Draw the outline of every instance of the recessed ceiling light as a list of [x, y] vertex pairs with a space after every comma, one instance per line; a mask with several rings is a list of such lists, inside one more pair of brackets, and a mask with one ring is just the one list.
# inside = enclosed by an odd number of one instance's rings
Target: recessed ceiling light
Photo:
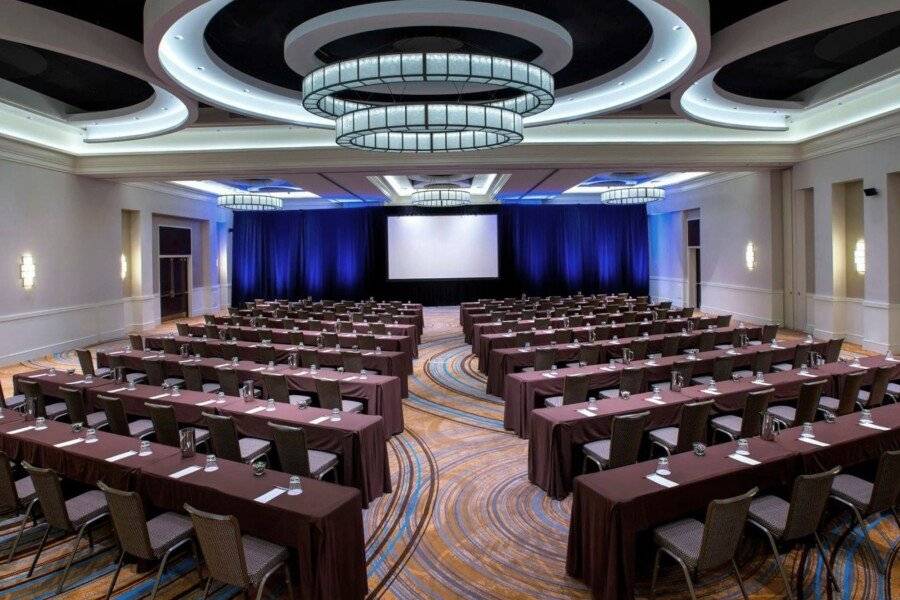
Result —
[[705, 97], [704, 100], [705, 102], [709, 102], [711, 100], [707, 97]]
[[197, 66], [196, 69], [200, 71], [203, 71], [204, 69], [204, 67], [202, 66]]
[[660, 63], [667, 61], [666, 60], [665, 58], [664, 58], [660, 58], [656, 61]]
[[623, 86], [625, 82], [624, 81], [620, 81], [616, 84], [619, 86]]
[[183, 40], [183, 35], [177, 34], [173, 36], [176, 40]]
[[672, 29], [676, 31], [678, 31], [682, 29], [682, 26], [680, 25], [674, 25]]
[[250, 89], [249, 88], [245, 88], [244, 87], [243, 92], [248, 93], [250, 93]]

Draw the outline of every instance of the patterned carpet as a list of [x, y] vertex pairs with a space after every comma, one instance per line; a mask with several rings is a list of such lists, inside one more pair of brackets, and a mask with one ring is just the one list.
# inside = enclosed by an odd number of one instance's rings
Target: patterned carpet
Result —
[[[485, 381], [461, 336], [457, 307], [426, 309], [426, 327], [405, 407], [406, 432], [389, 441], [394, 492], [374, 502], [365, 513], [370, 597], [392, 598], [461, 598], [484, 599], [529, 598], [587, 598], [591, 595], [582, 583], [566, 576], [564, 567], [570, 500], [555, 501], [527, 482], [527, 442], [502, 430], [502, 399], [485, 395]], [[831, 514], [823, 537], [843, 591], [840, 595], [825, 590], [824, 566], [814, 552], [794, 550], [785, 557], [797, 598], [848, 598], [864, 600], [900, 599], [900, 531], [892, 518], [872, 518], [867, 525], [882, 562], [891, 565], [887, 572], [878, 568], [864, 547], [858, 528], [847, 533], [847, 514]], [[24, 579], [40, 531], [28, 533], [22, 550], [10, 565], [0, 564], [0, 598], [50, 598], [74, 539], [58, 537], [39, 562], [35, 579]], [[107, 530], [92, 553], [82, 548], [62, 598], [102, 598], [116, 559], [114, 543]], [[784, 598], [783, 586], [768, 548], [758, 536], [749, 534], [737, 562], [753, 599]], [[199, 598], [202, 592], [196, 572], [180, 577], [192, 569], [193, 561], [187, 557], [176, 560], [168, 571], [159, 598]], [[741, 596], [728, 572], [705, 575], [697, 589], [699, 598], [733, 599]], [[115, 598], [138, 598], [149, 593], [154, 572], [137, 575], [133, 565], [125, 568], [117, 584]], [[12, 373], [46, 365], [76, 364], [74, 355], [68, 353], [0, 368], [0, 381], [9, 394]], [[680, 571], [672, 563], [664, 563], [658, 598], [688, 598]], [[11, 527], [0, 524], [0, 556], [5, 558], [11, 542]], [[213, 595], [217, 598], [232, 598], [237, 592], [229, 587]], [[640, 581], [638, 593], [646, 596], [648, 581]], [[267, 597], [284, 595], [275, 585]], [[635, 559], [648, 562], [653, 556], [639, 556]], [[121, 341], [99, 346], [121, 346]]]

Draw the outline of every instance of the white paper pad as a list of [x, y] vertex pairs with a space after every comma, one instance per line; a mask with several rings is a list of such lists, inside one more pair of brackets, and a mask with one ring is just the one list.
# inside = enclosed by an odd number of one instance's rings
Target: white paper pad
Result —
[[607, 372], [614, 372], [616, 369], [613, 367], [600, 367], [600, 370]]
[[210, 399], [212, 400], [208, 400], [201, 402], [197, 403], [197, 406], [206, 406], [214, 403], [218, 400], [214, 399]]
[[742, 455], [734, 453], [729, 455], [729, 458], [742, 463], [754, 466], [762, 463], [745, 455]]
[[115, 462], [135, 455], [139, 452], [132, 450], [131, 451], [127, 451], [120, 454], [115, 455], [106, 459], [107, 462]]
[[256, 344], [254, 344], [249, 346], [251, 348], [256, 348], [259, 346]]
[[657, 365], [659, 364], [654, 361], [648, 361], [644, 363], [646, 367], [647, 366], [659, 366]]
[[595, 416], [595, 413], [587, 409], [578, 409], [577, 412], [585, 416], [590, 417]]
[[256, 501], [264, 504], [281, 495], [287, 491], [282, 488], [275, 488], [254, 499]]
[[250, 370], [253, 372], [259, 372], [265, 369], [266, 368], [264, 365], [263, 367], [260, 367], [256, 368]]
[[81, 379], [83, 380], [71, 381], [73, 382], [68, 382], [67, 385], [71, 385], [85, 383], [85, 380]]
[[74, 445], [82, 442], [84, 438], [75, 438], [70, 440], [69, 440], [55, 444], [54, 443], [54, 447], [58, 448], [62, 448]]
[[344, 381], [351, 381], [356, 379], [359, 377], [356, 375], [348, 377], [344, 379], [342, 380]]
[[890, 428], [872, 423], [865, 423], [867, 424], [860, 423], [861, 426], [864, 427], [881, 431], [888, 431]]
[[35, 426], [28, 426], [10, 431], [6, 433], [12, 435], [16, 434], [21, 433], [35, 429]]
[[309, 422], [312, 424], [319, 424], [323, 422], [328, 420], [330, 417], [327, 415], [316, 418]]
[[123, 351], [119, 350], [121, 351], [117, 351], [109, 352], [107, 354], [108, 356], [117, 355], [123, 354], [127, 352]]
[[809, 444], [818, 446], [823, 447], [827, 447], [831, 445], [821, 441], [814, 438], [803, 437], [799, 437], [798, 440]]
[[648, 402], [659, 405], [665, 405], [666, 403], [660, 399], [656, 399], [651, 397], [646, 398], [647, 403]]
[[224, 364], [218, 365], [213, 368], [219, 369], [222, 369], [227, 368], [231, 366], [231, 363], [226, 363]]
[[886, 361], [891, 362], [900, 362], [900, 359], [894, 358], [885, 358]]
[[678, 485], [678, 483], [665, 478], [655, 473], [644, 476], [649, 480], [662, 486], [668, 488], [674, 487]]
[[364, 351], [363, 356], [369, 356], [375, 354], [375, 352], [365, 352]]
[[705, 389], [704, 389], [700, 392], [712, 395], [721, 395], [721, 392], [717, 391], [713, 391]]
[[530, 352], [531, 349], [529, 348], [519, 348], [517, 351], [521, 353], [525, 353]]
[[38, 378], [50, 376], [50, 374], [48, 373], [43, 373], [39, 374], [33, 375], [28, 376], [28, 378]]
[[541, 375], [547, 378], [555, 378], [556, 376], [555, 374], [551, 373], [544, 373]]
[[763, 381], [762, 382], [753, 380], [750, 382], [757, 385], [766, 386], [773, 386], [770, 383]]
[[258, 406], [245, 411], [245, 414], [254, 414], [265, 410], [267, 408], [264, 406]]
[[797, 375], [812, 378], [820, 377], [822, 376], [818, 375], [811, 373], [802, 373], [798, 372]]
[[184, 360], [178, 360], [179, 364], [189, 364], [197, 361], [195, 360], [197, 359], [186, 359]]
[[317, 378], [324, 381], [336, 381], [338, 380], [334, 378], [322, 377]]
[[202, 467], [195, 465], [181, 470], [176, 472], [169, 475], [169, 477], [174, 479], [178, 479], [185, 476], [195, 472], [201, 470]]
[[168, 393], [163, 393], [153, 396], [151, 396], [150, 399], [155, 400], [163, 398], [170, 396], [170, 394]]

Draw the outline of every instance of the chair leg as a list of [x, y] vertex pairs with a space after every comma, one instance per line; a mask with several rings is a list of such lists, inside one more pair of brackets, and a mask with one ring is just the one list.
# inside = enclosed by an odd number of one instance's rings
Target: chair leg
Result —
[[681, 567], [684, 574], [687, 586], [692, 600], [697, 600], [695, 593], [693, 584], [691, 574], [686, 564], [679, 558], [673, 557], [676, 561]]
[[657, 549], [655, 556], [650, 591], [650, 600], [655, 600], [655, 590], [658, 574], [660, 564], [661, 554], [662, 553], [661, 549]]
[[154, 600], [159, 589], [162, 577], [165, 571], [165, 567], [170, 556], [173, 550], [179, 546], [173, 546], [162, 557], [158, 571], [150, 597], [150, 600]]
[[791, 588], [790, 582], [784, 569], [784, 566], [780, 558], [776, 543], [770, 532], [763, 528], [764, 531], [770, 543], [772, 549], [775, 562], [779, 569], [785, 588], [785, 594], [789, 600], [793, 600], [793, 594]]
[[284, 564], [286, 587], [287, 587], [288, 595], [289, 600], [294, 600], [293, 586], [288, 562], [285, 562]]
[[27, 523], [37, 501], [36, 499], [30, 502], [27, 508], [20, 527], [11, 549], [7, 560], [7, 564], [11, 563], [15, 554], [15, 552], [22, 537]]
[[898, 514], [896, 509], [892, 507], [892, 509], [891, 510], [898, 528], [900, 528], [900, 517], [898, 517]]
[[735, 576], [737, 580], [742, 596], [745, 600], [750, 600], [746, 592], [743, 581], [740, 574], [738, 567], [734, 559], [731, 560], [731, 561]]
[[212, 582], [212, 578], [210, 575], [207, 579], [206, 584], [204, 588], [204, 592], [202, 598], [204, 600], [208, 597], [210, 590]]
[[[832, 572], [831, 566], [829, 562], [820, 538], [817, 532], [814, 532], [815, 541], [822, 559], [825, 564], [827, 575], [835, 591], [840, 593], [840, 589], [836, 580]], [[876, 555], [876, 562], [880, 563], [880, 562]], [[865, 536], [865, 531], [863, 533]], [[868, 537], [866, 537], [867, 541]]]
[[40, 542], [31, 565], [27, 574], [27, 577], [31, 577], [34, 571], [40, 556], [44, 547], [51, 528], [48, 522], [48, 524], [44, 534]]
[[57, 589], [56, 593], [59, 594], [62, 592], [66, 578], [79, 547], [82, 538], [88, 525], [87, 523], [81, 527], [76, 538], [76, 544], [68, 558]]
[[105, 599], [109, 600], [114, 589], [116, 582], [121, 570], [124, 561], [125, 553], [124, 549], [121, 549], [116, 568], [111, 579]]
[[858, 524], [859, 524], [864, 541], [875, 562], [876, 566], [879, 570], [885, 570], [886, 566], [882, 564], [881, 557], [877, 552], [869, 536], [866, 524], [864, 520], [856, 507], [854, 505], [852, 509]]
[[[257, 600], [261, 600], [265, 585], [268, 579], [276, 569], [273, 569], [266, 573], [263, 577], [257, 587], [255, 599]], [[246, 597], [249, 597], [249, 594], [244, 593]]]
[[90, 550], [93, 551], [94, 549], [94, 543], [92, 529], [89, 528], [86, 533], [87, 533], [87, 536]]

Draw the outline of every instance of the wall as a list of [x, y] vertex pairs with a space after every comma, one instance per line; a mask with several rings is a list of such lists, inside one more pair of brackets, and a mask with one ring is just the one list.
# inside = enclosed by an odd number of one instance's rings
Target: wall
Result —
[[[126, 332], [159, 323], [159, 301], [154, 292], [153, 221], [156, 215], [174, 216], [205, 224], [207, 251], [205, 259], [202, 301], [191, 304], [195, 314], [221, 306], [219, 270], [214, 264], [222, 241], [219, 224], [230, 222], [230, 214], [208, 203], [131, 185], [79, 176], [42, 167], [0, 159], [0, 279], [0, 362], [19, 360], [124, 336]], [[18, 267], [24, 251], [34, 255], [37, 274], [34, 289], [27, 291], [22, 288]], [[125, 286], [121, 278], [121, 254], [127, 255], [129, 272]]]

